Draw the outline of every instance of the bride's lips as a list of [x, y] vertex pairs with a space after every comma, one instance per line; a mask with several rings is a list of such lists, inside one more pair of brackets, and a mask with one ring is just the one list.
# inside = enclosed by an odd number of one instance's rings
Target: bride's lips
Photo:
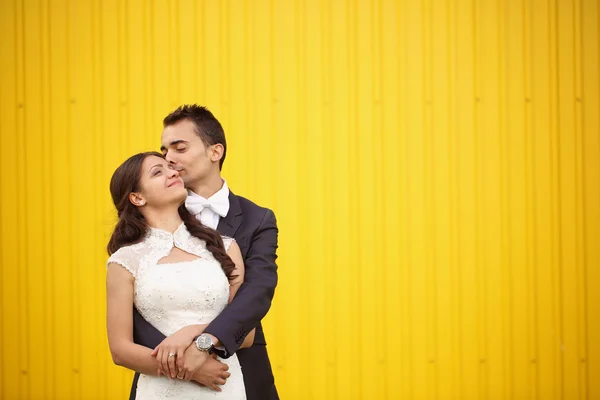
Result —
[[183, 186], [183, 182], [179, 179], [176, 180], [167, 186], [170, 187], [171, 187], [177, 184], [182, 184]]

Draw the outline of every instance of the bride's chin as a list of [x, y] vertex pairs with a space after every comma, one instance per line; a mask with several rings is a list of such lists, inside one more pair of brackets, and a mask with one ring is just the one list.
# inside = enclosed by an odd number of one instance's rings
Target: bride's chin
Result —
[[187, 190], [184, 190], [181, 194], [177, 196], [177, 201], [179, 205], [183, 204], [187, 198], [188, 192], [187, 194]]

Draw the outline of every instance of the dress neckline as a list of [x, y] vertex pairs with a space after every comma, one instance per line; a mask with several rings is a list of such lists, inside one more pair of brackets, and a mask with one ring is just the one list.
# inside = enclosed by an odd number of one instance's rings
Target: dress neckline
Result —
[[175, 262], [165, 263], [158, 263], [156, 264], [160, 266], [167, 265], [177, 265], [194, 263], [198, 261], [203, 259], [202, 257], [198, 257], [198, 258], [191, 260]]

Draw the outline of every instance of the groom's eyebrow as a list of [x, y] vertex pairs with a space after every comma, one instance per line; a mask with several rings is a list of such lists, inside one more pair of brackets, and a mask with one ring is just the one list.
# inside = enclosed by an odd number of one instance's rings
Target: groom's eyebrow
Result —
[[[181, 143], [188, 143], [184, 140], [180, 140], [182, 139], [178, 140], [175, 140], [169, 143], [169, 146], [174, 146]], [[160, 149], [162, 151], [166, 150], [166, 148], [163, 144]]]

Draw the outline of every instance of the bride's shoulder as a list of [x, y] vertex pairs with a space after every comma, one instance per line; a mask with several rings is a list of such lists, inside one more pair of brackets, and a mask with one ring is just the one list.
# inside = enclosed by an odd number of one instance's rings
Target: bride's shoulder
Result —
[[107, 261], [107, 268], [111, 263], [120, 265], [126, 269], [135, 277], [140, 264], [142, 257], [147, 254], [150, 249], [148, 245], [145, 241], [142, 241], [137, 243], [123, 246], [113, 253], [110, 256]]

